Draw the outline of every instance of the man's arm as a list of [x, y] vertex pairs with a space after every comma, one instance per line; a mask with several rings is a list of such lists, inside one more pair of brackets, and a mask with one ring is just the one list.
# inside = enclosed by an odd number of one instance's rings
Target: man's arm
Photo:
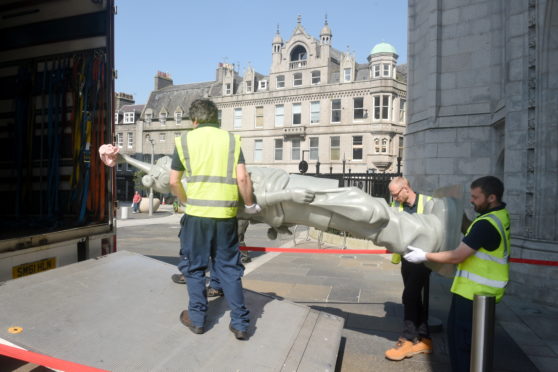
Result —
[[426, 261], [439, 263], [458, 264], [466, 260], [470, 256], [477, 252], [462, 241], [459, 246], [455, 250], [428, 253], [419, 248], [408, 246], [411, 252], [404, 255], [404, 258], [408, 261], [414, 263], [420, 263]]
[[186, 193], [184, 189], [183, 185], [181, 181], [183, 173], [183, 171], [171, 170], [170, 178], [170, 182], [171, 190], [174, 195], [178, 197], [178, 198], [182, 203], [186, 203], [187, 199]]
[[238, 189], [239, 187], [239, 192], [243, 200], [245, 205], [249, 206], [254, 204], [252, 184], [248, 173], [246, 169], [245, 164], [237, 164], [236, 171], [237, 181]]

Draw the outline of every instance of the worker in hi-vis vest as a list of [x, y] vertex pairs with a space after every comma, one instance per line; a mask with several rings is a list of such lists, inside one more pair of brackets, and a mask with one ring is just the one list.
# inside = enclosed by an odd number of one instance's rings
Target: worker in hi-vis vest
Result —
[[493, 295], [497, 304], [502, 298], [509, 279], [510, 235], [510, 220], [506, 205], [502, 200], [504, 185], [498, 178], [491, 176], [486, 176], [473, 181], [471, 185], [471, 202], [475, 210], [479, 215], [470, 225], [462, 241], [456, 249], [442, 252], [426, 253], [420, 248], [408, 246], [410, 252], [404, 255], [404, 259], [413, 262], [419, 263], [427, 261], [457, 264], [457, 269], [451, 289], [452, 294], [452, 301], [449, 314], [447, 328], [450, 359], [453, 371], [469, 371], [470, 366], [471, 348], [473, 302], [475, 294]]
[[[221, 129], [218, 120], [218, 111], [214, 103], [207, 99], [198, 99], [191, 103], [189, 113], [194, 129], [175, 139], [175, 150], [171, 167], [170, 184], [173, 192], [185, 206], [185, 213], [181, 221], [180, 240], [180, 260], [178, 267], [186, 279], [189, 298], [188, 310], [184, 310], [180, 315], [180, 321], [194, 333], [201, 334], [205, 332], [205, 323], [208, 304], [205, 277], [211, 259], [212, 267], [212, 275], [219, 279], [221, 288], [213, 288], [222, 291], [231, 311], [230, 331], [240, 340], [248, 339], [249, 312], [245, 306], [241, 278], [245, 269], [240, 260], [237, 226], [237, 209], [242, 199], [245, 212], [249, 214], [259, 213], [260, 208], [253, 200], [252, 185], [244, 163], [240, 145], [240, 137]], [[185, 190], [182, 182], [185, 173], [187, 186]]]
[[[429, 278], [431, 270], [422, 263], [412, 263], [402, 259], [400, 255], [393, 253], [392, 258], [392, 263], [401, 263], [401, 271], [404, 287], [402, 298], [404, 309], [404, 321], [403, 330], [395, 346], [385, 352], [385, 357], [390, 360], [400, 360], [411, 357], [416, 354], [432, 352], [432, 343], [428, 326], [428, 299]], [[416, 193], [412, 188], [408, 180], [403, 177], [396, 177], [390, 183], [388, 187], [393, 200], [392, 205], [402, 211], [409, 213], [423, 213], [425, 204], [432, 197]]]

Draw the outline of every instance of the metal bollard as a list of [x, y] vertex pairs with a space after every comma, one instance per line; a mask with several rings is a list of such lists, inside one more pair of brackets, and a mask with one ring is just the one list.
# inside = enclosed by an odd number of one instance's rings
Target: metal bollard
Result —
[[472, 339], [471, 352], [471, 359], [470, 372], [488, 372], [492, 371], [493, 365], [493, 352], [494, 338], [495, 316], [495, 296], [491, 295], [476, 294], [474, 298], [473, 309]]
[[128, 219], [128, 215], [129, 207], [121, 207], [121, 219], [123, 220]]

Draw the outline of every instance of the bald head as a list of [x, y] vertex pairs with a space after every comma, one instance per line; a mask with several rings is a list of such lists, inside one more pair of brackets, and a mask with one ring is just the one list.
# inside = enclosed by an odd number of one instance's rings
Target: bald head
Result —
[[410, 205], [414, 204], [416, 197], [415, 193], [411, 187], [409, 181], [404, 177], [399, 176], [392, 179], [388, 187], [391, 195], [394, 200], [400, 203], [406, 203]]

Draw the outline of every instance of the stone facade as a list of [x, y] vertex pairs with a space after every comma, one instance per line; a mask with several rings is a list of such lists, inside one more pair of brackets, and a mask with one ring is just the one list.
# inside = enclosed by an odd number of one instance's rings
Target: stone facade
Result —
[[[497, 1], [409, 0], [409, 100], [409, 119], [405, 137], [406, 174], [418, 191], [431, 192], [439, 187], [460, 183], [468, 186], [473, 179], [488, 174], [496, 175], [504, 181], [506, 189], [504, 197], [512, 218], [512, 257], [541, 260], [558, 261], [558, 174], [558, 31], [558, 0]], [[554, 283], [558, 276], [558, 267], [512, 263], [509, 292], [530, 299], [558, 304], [558, 290]]]
[[318, 39], [311, 36], [304, 29], [299, 19], [290, 39], [284, 43], [278, 31], [272, 42], [271, 54], [272, 64], [268, 75], [261, 74], [248, 67], [241, 76], [233, 65], [219, 63], [214, 81], [174, 86], [169, 74], [159, 73], [155, 78], [155, 90], [151, 93], [136, 127], [136, 152], [148, 155], [151, 150], [145, 138], [147, 134], [153, 139], [156, 157], [173, 154], [175, 136], [193, 127], [187, 115], [190, 104], [194, 99], [204, 97], [212, 99], [219, 108], [222, 128], [241, 135], [243, 151], [247, 164], [280, 167], [290, 172], [299, 172], [298, 165], [303, 158], [309, 163], [309, 172], [315, 172], [317, 161], [321, 164], [320, 173], [341, 173], [344, 159], [347, 168], [354, 172], [380, 171], [397, 172], [397, 158], [401, 156], [406, 118], [406, 65], [397, 66], [397, 52], [389, 44], [381, 43], [373, 49], [366, 63], [357, 63], [354, 54], [339, 51], [331, 46], [332, 32], [326, 21]]

